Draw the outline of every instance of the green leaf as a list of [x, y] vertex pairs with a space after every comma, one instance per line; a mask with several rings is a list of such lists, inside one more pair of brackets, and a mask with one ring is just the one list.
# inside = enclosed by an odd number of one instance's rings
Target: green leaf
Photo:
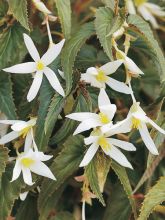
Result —
[[[74, 137], [70, 137], [64, 144], [64, 148], [56, 158], [50, 167], [51, 170], [57, 179], [57, 181], [54, 181], [46, 179], [42, 184], [38, 202], [39, 212], [41, 214], [45, 208], [46, 205], [51, 195], [61, 187], [61, 186], [78, 168], [83, 156], [84, 149], [83, 145], [84, 145], [82, 136], [78, 136]], [[44, 216], [42, 216], [43, 218], [44, 220]]]
[[1, 177], [3, 172], [5, 171], [6, 163], [8, 159], [8, 149], [1, 146], [0, 149], [0, 179]]
[[8, 165], [6, 168], [5, 173], [3, 173], [0, 183], [0, 219], [2, 220], [6, 220], [10, 213], [13, 205], [14, 201], [18, 198], [22, 188], [24, 187], [24, 184], [21, 178], [18, 179], [18, 180], [11, 183], [10, 181], [12, 177], [13, 167], [14, 166]]
[[0, 19], [4, 17], [6, 14], [8, 10], [8, 5], [7, 1], [3, 0], [1, 0], [0, 3]]
[[115, 6], [115, 1], [113, 0], [102, 0], [102, 2], [106, 5], [104, 6], [110, 7], [113, 11]]
[[87, 177], [91, 188], [94, 193], [102, 204], [104, 206], [105, 206], [105, 202], [102, 194], [100, 190], [98, 177], [97, 173], [96, 164], [96, 156], [89, 164], [85, 169], [85, 173]]
[[129, 15], [127, 23], [128, 21], [129, 26], [128, 30], [130, 30], [137, 34], [144, 40], [148, 47], [146, 51], [147, 54], [152, 58], [153, 62], [157, 68], [158, 72], [160, 76], [161, 80], [165, 80], [165, 60], [162, 52], [159, 46], [157, 41], [155, 39], [152, 31], [148, 23], [138, 15]]
[[115, 162], [113, 161], [111, 165], [112, 168], [118, 177], [120, 181], [123, 186], [124, 189], [127, 195], [133, 211], [135, 219], [136, 219], [137, 214], [136, 211], [136, 206], [135, 201], [132, 196], [132, 190], [128, 176], [125, 168], [121, 166]]
[[64, 34], [64, 38], [68, 40], [70, 38], [71, 32], [71, 5], [70, 0], [55, 0], [56, 5], [58, 12], [59, 17], [61, 22], [62, 28], [62, 30]]
[[28, 20], [27, 5], [27, 0], [11, 0], [13, 1], [9, 1], [9, 6], [11, 11], [13, 15], [17, 20], [18, 21], [19, 21], [22, 26], [28, 30], [30, 30], [29, 27]]
[[141, 210], [140, 214], [138, 218], [138, 220], [144, 220], [148, 219], [149, 215], [151, 214], [155, 207], [156, 206], [160, 204], [164, 201], [165, 201], [165, 177], [161, 177], [157, 183], [153, 186], [145, 196], [145, 197]]
[[61, 212], [57, 213], [58, 214], [54, 217], [50, 218], [50, 220], [75, 220], [75, 219], [71, 213], [67, 212]]
[[84, 24], [77, 33], [74, 34], [71, 39], [67, 41], [62, 52], [62, 65], [65, 76], [66, 82], [66, 94], [67, 96], [70, 92], [72, 88], [73, 78], [77, 76], [73, 76], [73, 72], [72, 69], [74, 65], [75, 59], [77, 55], [78, 52], [82, 46], [89, 37], [94, 34], [94, 29], [93, 22], [89, 22], [91, 23]]

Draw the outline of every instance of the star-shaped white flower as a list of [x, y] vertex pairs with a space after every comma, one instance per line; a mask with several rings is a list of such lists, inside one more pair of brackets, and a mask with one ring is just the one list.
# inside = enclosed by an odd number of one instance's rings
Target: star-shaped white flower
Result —
[[108, 135], [113, 135], [119, 132], [121, 133], [125, 133], [130, 132], [133, 128], [139, 130], [141, 137], [146, 146], [151, 153], [155, 155], [158, 155], [158, 151], [150, 135], [146, 124], [148, 123], [150, 124], [156, 129], [163, 134], [165, 134], [165, 130], [164, 130], [158, 126], [155, 122], [150, 119], [142, 109], [139, 102], [135, 102], [132, 106], [128, 114], [127, 118], [113, 126], [114, 127], [109, 127], [109, 132], [106, 127], [106, 129], [104, 129], [104, 132], [107, 132]]
[[15, 180], [20, 176], [20, 175], [22, 171], [24, 182], [28, 185], [33, 185], [31, 172], [51, 179], [56, 180], [56, 179], [51, 171], [43, 162], [48, 160], [52, 158], [54, 156], [46, 155], [42, 152], [34, 151], [31, 149], [29, 149], [29, 150], [18, 155], [18, 156], [16, 159], [15, 168], [14, 166], [13, 174], [11, 182]]
[[135, 151], [136, 149], [133, 144], [123, 141], [112, 138], [110, 138], [105, 134], [102, 133], [100, 129], [97, 129], [93, 131], [89, 137], [84, 139], [85, 144], [90, 146], [85, 154], [85, 155], [81, 163], [80, 162], [80, 167], [83, 167], [88, 165], [93, 158], [100, 146], [101, 148], [105, 154], [109, 156], [121, 165], [132, 169], [132, 165], [129, 162], [125, 156], [118, 148], [120, 148], [127, 151]]
[[92, 128], [101, 127], [108, 127], [112, 125], [112, 120], [116, 111], [116, 105], [112, 104], [111, 103], [104, 89], [101, 89], [98, 97], [98, 101], [99, 111], [100, 111], [98, 114], [89, 112], [73, 113], [66, 116], [68, 118], [81, 122], [80, 124], [75, 131], [74, 134], [75, 135], [84, 131], [88, 130]]
[[122, 93], [129, 94], [130, 94], [130, 90], [128, 86], [124, 83], [116, 80], [108, 76], [115, 72], [123, 62], [123, 60], [119, 60], [111, 62], [110, 62], [98, 68], [92, 67], [88, 68], [86, 72], [87, 73], [81, 74], [81, 80], [83, 80], [86, 82], [92, 84], [90, 85], [99, 88], [106, 88], [106, 84], [114, 90]]
[[19, 136], [23, 136], [24, 139], [26, 136], [25, 144], [27, 141], [28, 145], [31, 145], [32, 142], [33, 128], [36, 124], [36, 122], [37, 118], [33, 118], [28, 121], [14, 120], [0, 120], [0, 124], [11, 125], [11, 127], [12, 131], [9, 133], [5, 135], [1, 138], [0, 139], [0, 145], [3, 145], [19, 137]]
[[29, 102], [33, 100], [36, 96], [40, 88], [42, 82], [43, 76], [44, 73], [46, 77], [51, 85], [60, 95], [65, 96], [64, 91], [56, 75], [53, 70], [52, 70], [47, 66], [50, 64], [55, 60], [60, 53], [65, 41], [64, 39], [60, 42], [57, 44], [52, 44], [44, 55], [40, 58], [39, 54], [32, 40], [28, 35], [24, 34], [24, 38], [25, 44], [31, 56], [34, 60], [34, 62], [29, 62], [15, 65], [11, 67], [3, 69], [4, 71], [12, 73], [35, 73], [33, 82], [27, 96], [27, 99]]

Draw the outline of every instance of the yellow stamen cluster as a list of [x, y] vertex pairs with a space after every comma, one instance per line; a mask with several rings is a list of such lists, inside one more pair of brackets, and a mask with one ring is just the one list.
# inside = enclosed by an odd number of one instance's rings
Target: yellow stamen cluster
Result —
[[43, 62], [42, 61], [38, 61], [37, 64], [37, 70], [40, 71], [44, 69], [44, 67], [45, 67]]
[[103, 136], [99, 138], [98, 142], [99, 146], [102, 146], [100, 147], [106, 151], [108, 151], [109, 150], [111, 146], [108, 142], [106, 138]]
[[107, 81], [107, 77], [104, 72], [105, 71], [103, 71], [99, 69], [98, 70], [98, 74], [96, 75], [96, 79], [100, 82], [106, 82]]
[[137, 129], [141, 126], [141, 122], [140, 119], [138, 119], [134, 117], [132, 119], [132, 128]]
[[148, 1], [146, 0], [134, 0], [135, 4], [137, 7], [146, 2]]
[[22, 160], [21, 158], [21, 163], [27, 168], [29, 168], [35, 161], [33, 159], [29, 158], [23, 158]]
[[106, 124], [110, 122], [110, 120], [107, 115], [103, 113], [99, 113], [100, 121], [104, 124]]

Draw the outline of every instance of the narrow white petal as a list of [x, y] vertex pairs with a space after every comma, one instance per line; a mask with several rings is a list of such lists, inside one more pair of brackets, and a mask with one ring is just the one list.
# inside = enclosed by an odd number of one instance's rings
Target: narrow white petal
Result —
[[81, 80], [85, 81], [86, 83], [90, 83], [94, 80], [94, 76], [90, 74], [84, 73], [85, 74], [81, 74]]
[[100, 92], [98, 98], [98, 104], [99, 108], [102, 106], [106, 106], [111, 104], [110, 100], [105, 90], [106, 89], [101, 88], [103, 89], [100, 89]]
[[97, 68], [93, 67], [89, 67], [86, 72], [87, 75], [92, 75], [96, 76], [98, 73], [98, 72]]
[[157, 155], [159, 154], [157, 149], [150, 135], [147, 127], [145, 123], [141, 123], [141, 128], [139, 128], [139, 131], [141, 135], [143, 141], [148, 149], [153, 155]]
[[14, 131], [18, 131], [16, 132], [20, 131], [28, 126], [27, 122], [23, 121], [19, 121], [17, 122], [11, 126], [11, 129]]
[[85, 199], [82, 203], [82, 220], [86, 220], [85, 215]]
[[91, 144], [97, 141], [98, 137], [99, 136], [89, 136], [88, 138], [84, 138], [84, 143], [87, 145]]
[[11, 182], [16, 180], [20, 175], [21, 171], [21, 167], [19, 161], [20, 160], [16, 160], [15, 166], [14, 166], [12, 178]]
[[148, 124], [149, 122], [154, 128], [160, 132], [160, 133], [165, 134], [165, 130], [163, 129], [159, 126], [153, 121], [149, 118], [147, 117]]
[[160, 7], [160, 6], [153, 3], [146, 2], [145, 4], [144, 2], [145, 7], [147, 7], [151, 12], [153, 14], [159, 17], [165, 17], [165, 11], [162, 10], [164, 9]]
[[129, 70], [131, 72], [135, 75], [139, 75], [139, 74], [143, 75], [144, 74], [140, 69], [133, 61], [133, 60], [128, 57], [125, 57], [125, 62], [124, 63]]
[[50, 160], [53, 156], [54, 155], [47, 155], [42, 152], [37, 152], [37, 156], [38, 154], [37, 159], [39, 159], [41, 161], [46, 161]]
[[38, 52], [32, 40], [28, 35], [24, 33], [23, 35], [24, 37], [24, 41], [26, 46], [29, 53], [33, 59], [35, 61], [39, 61], [40, 59], [39, 53]]
[[26, 63], [18, 64], [10, 67], [8, 68], [3, 69], [3, 71], [11, 73], [21, 73], [25, 74], [28, 73], [32, 73], [36, 71], [36, 66], [35, 62], [28, 62]]
[[27, 168], [23, 166], [22, 165], [22, 170], [24, 182], [28, 185], [30, 185], [30, 186], [34, 184], [32, 181], [32, 176], [29, 168]]
[[88, 148], [87, 152], [86, 152], [84, 157], [82, 161], [79, 166], [79, 167], [83, 167], [88, 165], [93, 158], [97, 151], [99, 147], [100, 146], [95, 143], [94, 143]]
[[3, 145], [10, 142], [11, 141], [19, 137], [21, 135], [17, 132], [13, 131], [7, 134], [1, 138], [0, 139], [0, 145]]
[[59, 75], [64, 79], [65, 79], [65, 75], [64, 72], [58, 69]]
[[54, 89], [56, 91], [62, 96], [64, 97], [65, 95], [64, 91], [56, 75], [50, 68], [46, 67], [45, 66], [44, 73], [46, 76], [49, 82]]
[[65, 42], [65, 39], [63, 39], [63, 40], [58, 43], [59, 44], [54, 44], [50, 46], [46, 53], [43, 55], [41, 59], [42, 61], [46, 66], [52, 63], [57, 57], [60, 53]]
[[43, 2], [39, 1], [33, 0], [34, 4], [35, 4], [36, 8], [45, 14], [51, 14], [51, 11], [47, 9], [47, 8]]
[[136, 150], [135, 146], [131, 143], [125, 141], [117, 140], [119, 139], [108, 138], [109, 143], [115, 146], [119, 147], [124, 150], [129, 151], [136, 151]]
[[112, 145], [108, 153], [109, 156], [121, 165], [125, 167], [127, 167], [131, 169], [133, 169], [132, 165], [130, 163], [125, 156], [120, 150], [113, 146]]
[[134, 4], [132, 0], [127, 0], [126, 3], [126, 4], [129, 14], [136, 14], [136, 12]]
[[30, 168], [31, 171], [37, 174], [51, 179], [56, 180], [55, 176], [53, 174], [49, 168], [42, 162], [41, 162], [37, 161], [39, 162], [34, 163]]
[[123, 62], [123, 60], [115, 60], [117, 61], [113, 61], [106, 64], [100, 67], [101, 70], [107, 75], [111, 74], [115, 72], [116, 72], [116, 70], [120, 67]]
[[92, 118], [93, 119], [98, 120], [99, 118], [97, 114], [88, 112], [83, 112], [79, 113], [73, 113], [65, 116], [68, 118], [73, 119], [71, 120], [82, 121], [87, 120]]
[[20, 193], [20, 200], [23, 201], [25, 200], [28, 194], [28, 191], [27, 191], [23, 193]]
[[0, 123], [8, 125], [10, 125], [14, 124], [21, 121], [19, 120], [0, 120]]
[[30, 151], [29, 150], [32, 146], [32, 142], [33, 142], [31, 134], [31, 131], [29, 131], [26, 136], [24, 148], [24, 152]]
[[131, 92], [130, 88], [124, 83], [116, 80], [112, 78], [108, 77], [108, 80], [106, 82], [113, 90], [126, 94], [130, 94]]
[[107, 106], [101, 106], [99, 107], [100, 111], [101, 112], [107, 115], [110, 120], [112, 120], [116, 112], [117, 108], [115, 104], [111, 104]]
[[34, 79], [31, 86], [29, 91], [27, 97], [28, 102], [30, 102], [36, 97], [41, 85], [43, 77], [43, 73], [41, 72], [36, 72], [35, 77], [34, 75]]

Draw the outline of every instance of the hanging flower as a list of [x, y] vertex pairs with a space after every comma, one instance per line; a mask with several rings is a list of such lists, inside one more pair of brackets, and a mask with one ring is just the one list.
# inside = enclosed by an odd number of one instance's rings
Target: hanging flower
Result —
[[7, 72], [14, 73], [34, 73], [35, 71], [33, 82], [27, 96], [27, 99], [29, 102], [33, 100], [36, 96], [40, 88], [42, 82], [43, 76], [44, 73], [46, 77], [53, 88], [55, 90], [61, 95], [64, 96], [64, 91], [56, 75], [53, 70], [52, 70], [47, 66], [50, 64], [55, 60], [60, 53], [65, 41], [64, 39], [60, 42], [57, 44], [52, 44], [44, 55], [40, 58], [39, 54], [32, 40], [28, 35], [24, 34], [24, 38], [25, 44], [31, 56], [34, 60], [34, 62], [29, 62], [15, 65], [11, 67], [4, 69], [3, 70]]
[[38, 10], [42, 12], [46, 15], [50, 15], [51, 13], [51, 12], [45, 5], [41, 0], [32, 0], [35, 6]]

